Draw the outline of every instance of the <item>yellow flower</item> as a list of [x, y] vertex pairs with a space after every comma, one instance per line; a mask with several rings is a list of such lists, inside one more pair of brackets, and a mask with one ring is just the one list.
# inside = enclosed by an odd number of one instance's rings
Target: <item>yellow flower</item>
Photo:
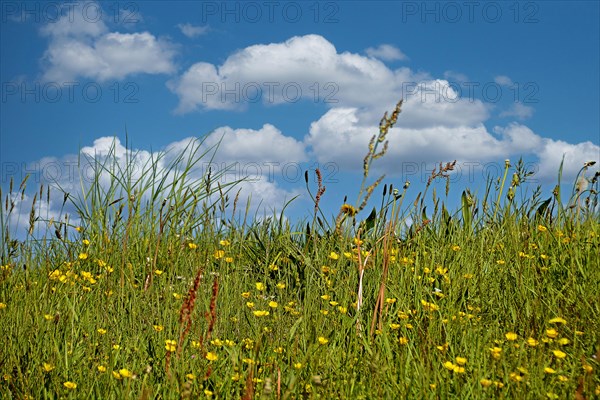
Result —
[[131, 378], [133, 376], [132, 372], [127, 369], [123, 368], [124, 369], [120, 369], [119, 372], [120, 376], [126, 378]]
[[399, 329], [401, 326], [400, 324], [392, 323], [390, 324], [389, 325], [390, 329], [395, 330]]
[[393, 304], [398, 300], [395, 298], [386, 298], [385, 302], [388, 304]]
[[174, 340], [167, 340], [169, 339], [165, 340], [165, 346], [166, 350], [170, 352], [174, 352], [176, 349], [176, 341]]
[[553, 324], [557, 324], [559, 323], [565, 325], [567, 324], [566, 320], [560, 317], [556, 317], [549, 320], [549, 323]]
[[399, 344], [401, 345], [405, 345], [409, 342], [408, 338], [404, 337], [400, 337], [399, 340]]
[[154, 273], [158, 276], [161, 276], [159, 275], [163, 274], [164, 271], [163, 271], [159, 269], [155, 269]]
[[50, 371], [54, 370], [55, 366], [51, 364], [47, 363], [43, 363], [43, 365], [42, 367], [45, 372], [52, 372]]
[[73, 382], [69, 381], [67, 381], [62, 384], [68, 389], [73, 390], [77, 388], [77, 384]]
[[453, 245], [452, 248], [453, 251], [460, 251], [461, 249], [461, 247], [457, 245]]
[[270, 301], [268, 305], [270, 305], [268, 306], [272, 308], [276, 308], [278, 307], [278, 303], [275, 301]]
[[263, 282], [259, 282], [255, 283], [256, 290], [260, 291], [264, 291], [266, 288], [266, 287]]
[[318, 342], [322, 345], [323, 345], [327, 344], [329, 340], [326, 338], [322, 336], [321, 336], [319, 337], [318, 338]]
[[554, 368], [549, 367], [545, 367], [544, 370], [545, 373], [548, 374], [553, 374], [557, 372], [553, 369]]
[[541, 232], [546, 232], [547, 230], [547, 228], [546, 227], [542, 225], [538, 225], [537, 228], [538, 231]]
[[558, 343], [561, 345], [566, 345], [570, 343], [570, 340], [566, 338], [562, 338], [558, 340]]
[[105, 370], [107, 370], [105, 366], [101, 365], [99, 365], [98, 367], [97, 365], [97, 370], [102, 373], [105, 372], [107, 371]]
[[164, 327], [161, 325], [153, 325], [153, 327], [156, 332], [160, 332], [163, 331]]
[[197, 341], [192, 340], [191, 344], [193, 348], [198, 348], [200, 347], [200, 343]]
[[246, 302], [246, 306], [249, 308], [253, 308], [255, 306], [254, 302]]
[[116, 344], [115, 344], [112, 346], [113, 350], [118, 350], [120, 349], [120, 345]]
[[550, 338], [556, 338], [558, 336], [558, 332], [553, 328], [551, 328], [546, 330], [546, 336]]
[[283, 290], [281, 289], [285, 289], [286, 285], [284, 284], [286, 283], [280, 282], [276, 285], [277, 289]]
[[567, 382], [569, 379], [569, 378], [563, 375], [559, 375], [558, 377], [559, 381], [563, 382]]
[[499, 265], [504, 265], [505, 263], [505, 261], [501, 259], [500, 259], [495, 262]]
[[197, 244], [191, 242], [189, 243], [188, 244], [189, 249], [193, 250], [197, 248], [198, 247]]
[[539, 343], [539, 341], [531, 337], [527, 339], [527, 344], [532, 347], [534, 347], [538, 345]]
[[219, 244], [222, 246], [226, 247], [230, 245], [230, 241], [226, 240], [221, 240], [220, 239]]
[[218, 347], [222, 347], [223, 346], [223, 342], [219, 339], [218, 338], [213, 340], [212, 339], [211, 344]]
[[556, 394], [552, 392], [547, 392], [546, 395], [549, 399], [553, 400], [555, 399], [559, 399], [559, 396]]
[[335, 252], [331, 252], [329, 256], [329, 258], [333, 260], [337, 260], [339, 259], [339, 255]]
[[103, 335], [107, 333], [107, 330], [102, 328], [98, 328], [97, 331], [100, 335]]
[[45, 314], [44, 317], [45, 320], [49, 321], [53, 319], [54, 319], [54, 315], [49, 314]]
[[116, 379], [121, 380], [122, 378], [118, 371], [112, 371], [112, 376]]
[[584, 371], [589, 374], [591, 374], [593, 372], [593, 368], [592, 366], [588, 364], [584, 364], [583, 367]]
[[461, 365], [465, 365], [467, 361], [467, 359], [462, 357], [456, 357], [455, 359], [457, 364], [463, 366]]
[[[352, 216], [356, 215], [357, 211], [352, 205], [346, 203], [342, 205], [340, 211], [341, 213], [346, 214], [352, 217]], [[357, 240], [355, 237], [355, 241]]]
[[512, 332], [509, 332], [505, 334], [506, 339], [509, 341], [513, 341], [517, 340], [518, 336], [516, 333]]
[[297, 363], [293, 363], [295, 364], [293, 365], [295, 369], [301, 369], [302, 365], [302, 363], [298, 362]]
[[213, 392], [208, 389], [206, 389], [205, 388], [204, 393], [207, 397], [211, 397], [213, 394]]
[[81, 226], [77, 226], [76, 228], [75, 226], [75, 230], [80, 233], [84, 230], [83, 229]]
[[261, 310], [252, 311], [254, 312], [252, 313], [257, 317], [261, 317], [268, 316], [270, 314], [269, 311]]
[[443, 363], [443, 366], [447, 369], [451, 371], [453, 371], [455, 366], [451, 361], [447, 361]]
[[214, 258], [219, 259], [224, 257], [225, 255], [225, 251], [223, 250], [216, 250], [214, 254]]
[[82, 242], [83, 245], [88, 246], [89, 246], [90, 242], [89, 240], [85, 239], [83, 239]]
[[559, 350], [554, 350], [552, 351], [555, 357], [559, 359], [562, 359], [566, 357], [566, 353], [563, 352]]
[[249, 292], [244, 292], [240, 295], [244, 298], [247, 299], [251, 297], [251, 293]]
[[496, 347], [492, 347], [494, 348], [490, 348], [491, 354], [494, 359], [499, 359], [501, 356], [502, 348]]
[[492, 381], [488, 379], [484, 378], [480, 380], [480, 384], [484, 387], [486, 388], [492, 385]]
[[208, 352], [205, 357], [207, 360], [212, 361], [216, 361], [218, 359], [218, 355], [216, 353], [212, 352]]
[[194, 374], [190, 373], [189, 373], [185, 375], [188, 380], [195, 380], [196, 376]]
[[86, 260], [88, 258], [88, 254], [86, 253], [80, 253], [78, 257], [81, 260]]
[[234, 259], [231, 257], [227, 257], [223, 260], [227, 263], [233, 263]]

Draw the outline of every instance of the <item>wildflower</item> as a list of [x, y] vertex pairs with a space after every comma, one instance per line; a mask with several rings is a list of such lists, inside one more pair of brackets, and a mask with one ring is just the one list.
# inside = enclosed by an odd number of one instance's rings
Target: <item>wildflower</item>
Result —
[[302, 363], [298, 362], [297, 363], [293, 363], [295, 364], [293, 365], [295, 369], [301, 369], [302, 367]]
[[566, 325], [566, 320], [560, 317], [556, 317], [549, 320], [549, 323], [554, 324], [561, 324]]
[[97, 365], [97, 370], [102, 373], [105, 372], [106, 372], [107, 368], [105, 366], [101, 365], [99, 365], [98, 367]]
[[182, 296], [180, 295], [182, 294], [174, 293], [172, 294], [174, 298], [178, 300], [181, 299]]
[[98, 334], [103, 335], [107, 333], [107, 330], [102, 328], [98, 328], [97, 330]]
[[559, 359], [562, 359], [566, 357], [566, 353], [563, 352], [559, 350], [554, 350], [552, 351], [555, 357]]
[[69, 381], [67, 381], [62, 384], [68, 389], [73, 390], [77, 388], [77, 384], [73, 382]]
[[188, 380], [195, 380], [196, 376], [194, 374], [190, 373], [189, 373], [185, 375]]
[[455, 366], [454, 365], [451, 361], [447, 361], [443, 363], [443, 366], [447, 369], [451, 371], [453, 371]]
[[486, 388], [492, 385], [492, 381], [488, 379], [484, 378], [483, 377], [480, 381], [480, 384], [485, 388]]
[[531, 347], [534, 347], [538, 345], [539, 343], [539, 341], [531, 337], [530, 336], [527, 340], [527, 344]]
[[593, 367], [591, 365], [587, 364], [583, 364], [583, 368], [586, 373], [591, 374], [593, 371]]
[[163, 274], [164, 271], [163, 271], [159, 269], [155, 269], [154, 273], [156, 274], [154, 275], [161, 276], [159, 275]]
[[505, 261], [501, 259], [500, 259], [495, 262], [499, 265], [505, 265]]
[[76, 228], [75, 226], [75, 230], [80, 233], [84, 230], [83, 229], [81, 226], [77, 226]]
[[112, 371], [112, 376], [116, 379], [121, 380], [122, 378], [118, 371]]
[[321, 298], [326, 301], [328, 301], [330, 298], [330, 296], [328, 295], [322, 295]]
[[54, 319], [54, 316], [50, 314], [45, 314], [44, 317], [45, 320], [50, 321], [50, 320]]
[[385, 302], [388, 304], [393, 304], [398, 300], [395, 298], [386, 298]]
[[545, 333], [548, 338], [556, 338], [558, 334], [558, 332], [553, 328], [549, 328], [551, 329], [547, 329]]
[[569, 378], [563, 375], [559, 375], [558, 377], [559, 381], [563, 382], [567, 382], [569, 379]]
[[428, 301], [422, 300], [421, 299], [421, 303], [422, 305], [425, 310], [434, 311], [438, 310], [439, 308], [436, 304], [427, 302]]
[[78, 256], [79, 259], [82, 260], [86, 260], [88, 258], [88, 254], [86, 253], [80, 253]]
[[221, 347], [223, 346], [223, 342], [219, 339], [218, 338], [213, 340], [212, 339], [211, 344], [217, 347]]
[[338, 308], [337, 308], [340, 314], [346, 314], [347, 312], [347, 307], [342, 306], [338, 306]]
[[327, 344], [329, 340], [326, 338], [322, 336], [321, 336], [318, 338], [318, 342], [322, 345], [323, 345]]
[[166, 341], [165, 339], [165, 347], [168, 352], [174, 352], [176, 349], [176, 341], [167, 339]]
[[494, 348], [490, 348], [490, 350], [491, 354], [494, 359], [499, 359], [501, 356], [502, 348], [496, 347], [492, 347]]
[[553, 374], [557, 372], [553, 369], [554, 368], [549, 367], [545, 367], [544, 370], [545, 373], [548, 374]]
[[120, 349], [120, 345], [116, 344], [115, 344], [112, 346], [113, 350], [118, 350]]
[[538, 231], [541, 232], [546, 232], [547, 230], [547, 228], [546, 227], [542, 225], [538, 225], [537, 228]]
[[227, 257], [223, 260], [227, 263], [233, 263], [234, 259], [231, 257]]
[[399, 340], [399, 344], [401, 345], [405, 345], [409, 342], [408, 338], [404, 337], [400, 337]]
[[570, 343], [570, 340], [566, 338], [562, 338], [558, 340], [558, 343], [561, 345], [566, 345]]
[[230, 245], [231, 244], [230, 241], [226, 240], [220, 240], [219, 243], [221, 246], [226, 247]]
[[205, 358], [209, 361], [216, 361], [218, 359], [218, 355], [216, 353], [212, 352], [208, 352], [205, 356]]
[[456, 252], [456, 251], [460, 251], [461, 249], [461, 247], [457, 245], [453, 245], [452, 248], [452, 250]]
[[461, 365], [465, 365], [467, 361], [467, 359], [462, 357], [456, 357], [455, 359], [457, 364], [463, 366]]
[[196, 249], [198, 247], [197, 244], [191, 242], [189, 243], [188, 244], [188, 248], [192, 250]]
[[213, 394], [213, 392], [208, 389], [206, 389], [205, 388], [204, 393], [207, 397], [211, 397]]
[[275, 301], [270, 301], [268, 305], [270, 305], [268, 306], [272, 308], [276, 308], [278, 307], [278, 303]]
[[225, 255], [225, 251], [223, 250], [216, 250], [214, 254], [214, 258], [217, 259], [223, 258]]
[[339, 259], [339, 255], [335, 252], [332, 252], [329, 254], [329, 258], [333, 260], [337, 260]]
[[42, 367], [45, 372], [52, 372], [50, 371], [54, 370], [55, 366], [51, 364], [47, 363], [43, 363]]
[[554, 400], [554, 399], [558, 399], [559, 397], [558, 395], [552, 392], [547, 392], [546, 395], [548, 398]]
[[520, 382], [524, 380], [523, 376], [518, 373], [514, 372], [511, 372], [509, 376], [510, 379], [516, 382]]
[[200, 342], [192, 340], [191, 344], [193, 348], [199, 348], [201, 346], [200, 343]]
[[509, 332], [505, 334], [506, 339], [509, 341], [513, 341], [517, 340], [518, 336], [516, 333], [512, 332]]
[[163, 331], [164, 327], [161, 325], [153, 325], [153, 327], [156, 332], [160, 332]]
[[253, 313], [256, 317], [260, 317], [267, 316], [270, 314], [269, 311], [261, 310], [255, 310], [257, 311], [253, 311]]
[[390, 329], [395, 330], [399, 329], [401, 326], [400, 324], [392, 323], [389, 325]]
[[356, 215], [357, 211], [352, 205], [346, 203], [342, 205], [340, 211], [341, 213], [346, 214], [352, 217], [352, 216]]
[[119, 371], [120, 376], [124, 378], [131, 378], [133, 376], [132, 372], [125, 368], [121, 369]]
[[286, 283], [280, 282], [279, 283], [278, 282], [276, 286], [278, 290], [279, 288], [280, 290], [285, 289], [286, 285], [284, 284]]
[[255, 283], [256, 290], [260, 291], [264, 291], [266, 288], [266, 287], [263, 282], [259, 282]]

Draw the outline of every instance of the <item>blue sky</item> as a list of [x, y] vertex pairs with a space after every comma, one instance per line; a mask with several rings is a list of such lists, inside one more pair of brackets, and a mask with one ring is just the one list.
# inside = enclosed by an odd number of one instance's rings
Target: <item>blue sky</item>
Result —
[[[102, 154], [115, 138], [143, 156], [180, 149], [191, 139], [211, 133], [209, 144], [226, 135], [217, 158], [221, 164], [241, 163], [236, 171], [252, 173], [257, 164], [263, 172], [243, 187], [243, 193], [263, 200], [262, 207], [279, 209], [285, 199], [300, 195], [289, 211], [293, 218], [311, 211], [299, 170], [319, 165], [327, 174], [324, 206], [334, 215], [345, 194], [355, 199], [366, 147], [384, 111], [391, 110], [398, 99], [406, 99], [397, 126], [389, 133], [390, 151], [374, 168], [374, 173], [387, 173], [386, 182], [400, 187], [408, 178], [417, 193], [435, 162], [457, 160], [462, 173], [453, 179], [457, 187], [481, 188], [483, 169], [523, 157], [537, 171], [536, 182], [553, 187], [561, 157], [565, 155], [565, 174], [572, 179], [584, 161], [600, 160], [599, 3], [595, 1], [470, 2], [370, 1], [273, 2], [153, 1], [88, 3], [2, 2], [0, 147], [3, 190], [12, 175], [18, 182], [29, 171], [37, 183], [49, 181], [49, 166], [62, 165], [62, 173], [56, 176], [61, 186], [75, 190], [79, 183], [67, 172], [79, 153]], [[52, 216], [61, 207], [59, 200], [45, 210]], [[470, 167], [475, 171], [473, 180], [467, 172]]]

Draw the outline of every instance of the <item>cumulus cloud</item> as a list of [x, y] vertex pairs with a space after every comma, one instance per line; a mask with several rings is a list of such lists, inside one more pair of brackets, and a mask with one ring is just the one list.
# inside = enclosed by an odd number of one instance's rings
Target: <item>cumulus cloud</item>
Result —
[[195, 38], [204, 34], [209, 30], [208, 26], [197, 26], [187, 23], [185, 24], [178, 24], [177, 26], [186, 37], [191, 38]]
[[503, 75], [499, 75], [494, 78], [495, 83], [496, 83], [503, 86], [509, 86], [513, 85], [513, 81], [507, 76]]
[[371, 57], [377, 58], [386, 61], [404, 60], [409, 59], [401, 50], [394, 46], [389, 44], [383, 44], [377, 47], [370, 47], [365, 50], [366, 54]]
[[174, 45], [166, 40], [156, 37], [149, 32], [129, 33], [110, 32], [106, 24], [101, 20], [94, 22], [84, 19], [81, 11], [64, 16], [54, 23], [49, 23], [42, 27], [40, 31], [42, 35], [49, 38], [49, 44], [42, 58], [44, 69], [43, 78], [47, 81], [65, 82], [80, 77], [102, 81], [110, 79], [122, 79], [130, 75], [142, 73], [151, 74], [169, 74], [175, 71], [173, 59], [176, 53]]

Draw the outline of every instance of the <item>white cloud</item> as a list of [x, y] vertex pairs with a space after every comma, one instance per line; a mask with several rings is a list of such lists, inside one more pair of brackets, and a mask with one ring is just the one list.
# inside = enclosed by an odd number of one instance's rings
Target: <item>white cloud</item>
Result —
[[195, 26], [191, 24], [187, 23], [185, 24], [178, 24], [177, 26], [181, 31], [184, 35], [190, 38], [194, 38], [200, 36], [204, 34], [209, 30], [208, 26]]
[[153, 74], [172, 73], [176, 70], [173, 60], [176, 53], [174, 45], [167, 41], [156, 37], [148, 32], [130, 33], [109, 32], [108, 28], [103, 21], [93, 22], [84, 20], [82, 12], [74, 11], [71, 16], [67, 15], [61, 17], [56, 23], [49, 23], [41, 28], [42, 35], [49, 37], [49, 45], [44, 54], [42, 60], [44, 67], [43, 80], [63, 82], [72, 80], [80, 77], [102, 81], [110, 79], [122, 79], [129, 75], [142, 73]]
[[494, 78], [495, 83], [505, 86], [509, 86], [513, 85], [513, 81], [508, 76], [500, 75]]
[[383, 44], [377, 47], [370, 47], [365, 50], [366, 54], [371, 57], [377, 58], [386, 61], [404, 60], [409, 59], [401, 50], [394, 46], [389, 44]]
[[444, 78], [449, 81], [455, 83], [459, 83], [468, 82], [469, 80], [468, 76], [462, 73], [454, 71], [449, 70], [444, 72]]
[[533, 115], [534, 110], [533, 107], [527, 106], [521, 103], [513, 103], [509, 109], [504, 111], [500, 113], [500, 117], [515, 117], [521, 120], [529, 118]]

